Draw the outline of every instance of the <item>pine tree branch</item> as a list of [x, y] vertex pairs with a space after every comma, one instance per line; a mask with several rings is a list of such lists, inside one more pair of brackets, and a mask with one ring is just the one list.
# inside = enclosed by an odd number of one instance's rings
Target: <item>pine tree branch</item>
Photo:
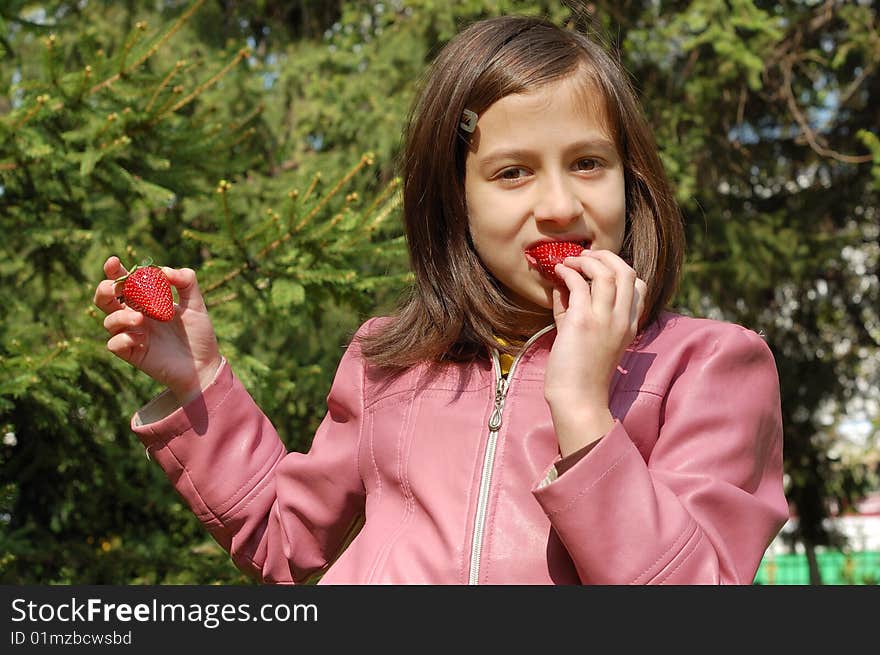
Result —
[[[303, 202], [308, 200], [315, 189], [317, 185], [321, 178], [321, 173], [317, 172], [313, 177], [308, 188], [303, 196]], [[296, 228], [301, 230], [301, 224]]]
[[200, 85], [190, 94], [176, 103], [169, 109], [157, 115], [150, 123], [154, 124], [163, 118], [167, 114], [175, 112], [191, 102], [208, 88], [214, 84], [225, 75], [244, 58], [249, 56], [250, 52], [249, 48], [242, 48], [237, 54], [235, 58], [209, 79]]
[[49, 95], [42, 94], [37, 96], [35, 103], [21, 119], [13, 123], [12, 128], [15, 129], [19, 129], [24, 125], [35, 115], [39, 112], [49, 99]]
[[175, 75], [183, 69], [186, 64], [183, 60], [178, 60], [175, 65], [167, 74], [156, 88], [153, 93], [144, 110], [145, 113], [149, 113], [152, 107], [162, 90], [165, 89]]
[[[372, 155], [363, 155], [358, 163], [336, 183], [332, 189], [319, 200], [306, 217], [301, 220], [293, 230], [289, 230], [283, 235], [260, 250], [254, 259], [259, 260], [285, 243], [322, 209], [339, 191], [346, 184], [364, 167], [373, 163]], [[203, 295], [207, 295], [228, 283], [251, 268], [251, 263], [246, 261], [215, 282], [208, 285], [203, 289]]]
[[152, 46], [131, 66], [128, 69], [120, 71], [91, 88], [90, 93], [95, 93], [103, 88], [112, 84], [118, 80], [124, 75], [136, 69], [146, 61], [185, 24], [194, 13], [198, 9], [204, 4], [205, 0], [196, 0], [192, 6], [177, 20], [168, 32], [164, 35]]

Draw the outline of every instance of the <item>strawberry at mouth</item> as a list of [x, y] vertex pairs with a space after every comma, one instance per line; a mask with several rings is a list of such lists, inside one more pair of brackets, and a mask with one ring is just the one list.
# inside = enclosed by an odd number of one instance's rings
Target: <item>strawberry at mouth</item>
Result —
[[556, 274], [554, 270], [555, 266], [563, 261], [567, 257], [580, 255], [584, 250], [589, 248], [590, 243], [586, 241], [544, 241], [528, 247], [525, 251], [525, 256], [530, 265], [537, 269], [541, 275], [558, 286], [565, 287], [564, 283]]

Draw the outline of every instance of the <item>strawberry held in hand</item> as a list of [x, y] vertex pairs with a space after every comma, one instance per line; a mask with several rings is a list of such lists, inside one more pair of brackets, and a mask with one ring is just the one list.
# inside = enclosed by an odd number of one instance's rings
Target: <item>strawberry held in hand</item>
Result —
[[171, 320], [174, 315], [174, 306], [170, 281], [161, 268], [151, 265], [153, 260], [147, 259], [140, 265], [135, 265], [127, 275], [115, 280], [117, 297], [119, 301], [155, 320], [166, 322]]
[[565, 287], [564, 283], [554, 272], [555, 265], [561, 263], [567, 257], [580, 255], [585, 248], [582, 243], [567, 241], [550, 241], [540, 243], [527, 249], [525, 253], [528, 260], [539, 270], [542, 275], [558, 286]]

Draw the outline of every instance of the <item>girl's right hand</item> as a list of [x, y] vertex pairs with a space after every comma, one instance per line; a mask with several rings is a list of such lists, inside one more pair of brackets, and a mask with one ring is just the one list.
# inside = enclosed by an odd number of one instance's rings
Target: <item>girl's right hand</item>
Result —
[[213, 327], [197, 283], [195, 272], [189, 268], [177, 269], [166, 267], [161, 268], [178, 292], [179, 300], [172, 320], [167, 322], [156, 321], [128, 307], [117, 299], [114, 280], [127, 274], [118, 257], [110, 256], [104, 264], [105, 279], [96, 288], [94, 304], [107, 315], [103, 325], [110, 335], [107, 346], [113, 354], [136, 367], [158, 382], [168, 387], [181, 405], [198, 395], [212, 380], [222, 361]]

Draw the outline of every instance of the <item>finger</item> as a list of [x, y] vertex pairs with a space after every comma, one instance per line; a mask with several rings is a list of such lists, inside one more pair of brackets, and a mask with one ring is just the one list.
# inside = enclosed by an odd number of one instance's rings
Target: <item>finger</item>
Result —
[[112, 336], [123, 332], [144, 332], [145, 317], [142, 313], [126, 308], [109, 314], [104, 320], [104, 327]]
[[564, 262], [565, 266], [573, 268], [577, 270], [590, 281], [592, 305], [594, 310], [598, 310], [607, 315], [613, 311], [616, 299], [617, 285], [615, 271], [593, 255], [586, 252], [581, 256], [565, 258]]
[[105, 262], [103, 268], [105, 275], [112, 280], [114, 280], [127, 274], [127, 271], [117, 256], [110, 256]]
[[117, 298], [116, 287], [114, 280], [126, 275], [127, 271], [116, 256], [111, 256], [105, 262], [103, 266], [104, 274], [110, 279], [105, 279], [97, 286], [93, 299], [93, 304], [105, 313], [109, 314], [116, 311], [124, 307]]
[[182, 308], [202, 311], [206, 311], [206, 306], [202, 295], [199, 288], [195, 271], [189, 268], [175, 269], [168, 267], [161, 268], [173, 286], [177, 289], [179, 298], [179, 304]]
[[563, 282], [566, 288], [565, 290], [560, 290], [563, 296], [567, 296], [565, 306], [566, 311], [573, 306], [589, 308], [592, 302], [590, 284], [583, 276], [580, 272], [563, 264], [557, 264], [553, 269]]
[[605, 250], [590, 251], [590, 258], [601, 262], [610, 269], [614, 271], [619, 280], [634, 284], [636, 278], [636, 274], [633, 268], [618, 255], [612, 251]]
[[552, 296], [552, 305], [554, 320], [558, 320], [568, 309], [569, 305], [569, 292], [567, 288], [563, 289], [556, 285], [555, 284], [551, 292]]
[[637, 278], [634, 286], [635, 290], [635, 299], [631, 316], [631, 323], [637, 333], [646, 307], [646, 302], [648, 290], [646, 282], [639, 278]]
[[93, 300], [93, 304], [105, 313], [109, 314], [121, 309], [125, 306], [118, 301], [116, 291], [116, 286], [113, 280], [104, 280], [97, 286]]
[[129, 333], [123, 332], [112, 337], [108, 340], [107, 345], [108, 350], [118, 357], [126, 361], [131, 362], [137, 359], [138, 353], [146, 349], [145, 335], [134, 333]]
[[613, 252], [608, 250], [592, 251], [591, 258], [600, 261], [614, 273], [616, 285], [615, 309], [628, 321], [630, 314], [634, 306], [636, 273], [623, 259]]

